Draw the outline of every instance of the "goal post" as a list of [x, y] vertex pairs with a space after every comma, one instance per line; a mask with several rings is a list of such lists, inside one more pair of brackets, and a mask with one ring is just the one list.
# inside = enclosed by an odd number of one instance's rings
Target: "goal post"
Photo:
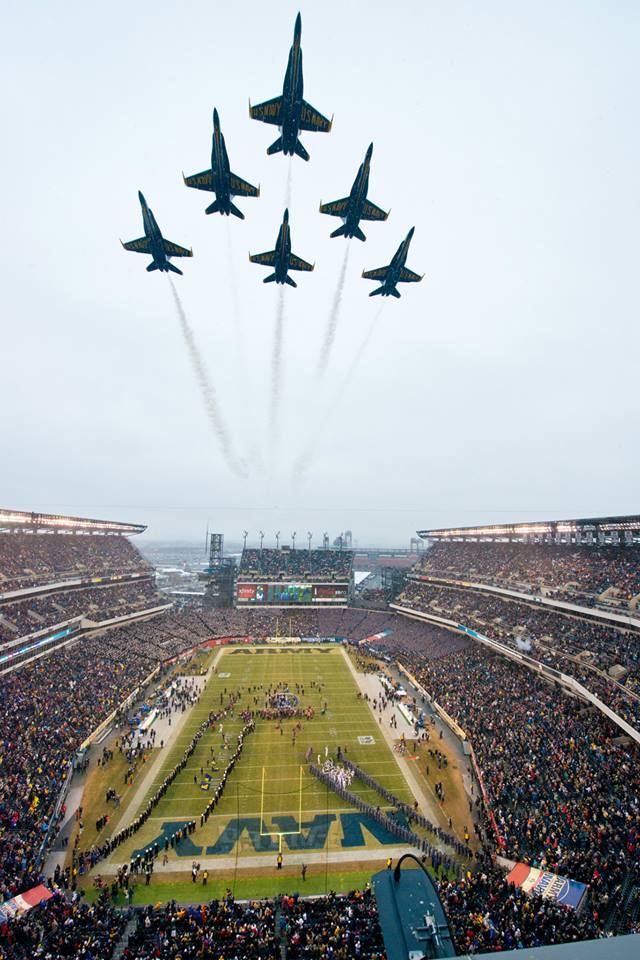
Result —
[[264, 822], [264, 809], [265, 787], [266, 768], [262, 767], [261, 791], [260, 814], [260, 836], [269, 837], [278, 839], [278, 852], [282, 854], [282, 838], [285, 836], [300, 835], [302, 828], [302, 817], [303, 767], [299, 766], [299, 786], [298, 809], [298, 826], [297, 830], [283, 831], [266, 830]]

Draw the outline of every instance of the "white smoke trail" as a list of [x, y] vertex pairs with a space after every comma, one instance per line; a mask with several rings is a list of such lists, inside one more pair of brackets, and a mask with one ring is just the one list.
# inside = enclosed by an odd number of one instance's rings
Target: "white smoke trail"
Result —
[[269, 434], [270, 456], [271, 462], [275, 462], [275, 449], [277, 445], [279, 426], [279, 417], [281, 394], [282, 362], [284, 326], [284, 286], [281, 286], [278, 293], [275, 322], [271, 370], [272, 376], [269, 415]]
[[243, 320], [239, 302], [237, 280], [235, 268], [235, 259], [233, 249], [230, 224], [230, 218], [226, 218], [227, 253], [228, 263], [228, 271], [231, 289], [233, 325], [238, 368], [243, 380], [247, 381], [247, 360]]
[[[253, 380], [250, 374], [248, 353], [246, 345], [243, 317], [240, 303], [230, 222], [230, 218], [226, 218], [228, 268], [231, 290], [233, 325], [237, 368], [241, 381], [246, 384], [251, 384]], [[264, 474], [266, 470], [259, 443], [254, 437], [249, 440], [248, 459], [252, 472]]]
[[178, 293], [172, 280], [169, 278], [172, 293], [181, 328], [181, 332], [187, 348], [195, 377], [198, 383], [209, 421], [226, 462], [230, 469], [237, 475], [244, 478], [247, 474], [245, 465], [236, 457], [231, 440], [221, 414], [214, 386], [210, 381], [201, 355]]
[[369, 326], [365, 335], [354, 356], [342, 382], [329, 403], [315, 428], [309, 432], [310, 441], [295, 461], [292, 470], [292, 481], [294, 486], [303, 481], [312, 463], [316, 452], [317, 442], [325, 433], [326, 428], [337, 411], [341, 408], [344, 397], [350, 386], [360, 363], [372, 338], [383, 311], [384, 303], [381, 303]]
[[351, 243], [349, 239], [346, 249], [341, 269], [339, 274], [332, 304], [328, 320], [324, 339], [319, 358], [317, 374], [320, 379], [326, 371], [336, 333], [340, 311], [346, 276]]

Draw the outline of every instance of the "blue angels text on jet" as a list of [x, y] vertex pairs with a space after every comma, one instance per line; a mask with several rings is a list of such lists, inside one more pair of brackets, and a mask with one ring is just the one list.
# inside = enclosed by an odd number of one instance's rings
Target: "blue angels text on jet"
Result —
[[415, 230], [413, 226], [407, 236], [399, 246], [389, 265], [361, 273], [363, 278], [378, 281], [382, 284], [379, 288], [371, 292], [368, 296], [393, 296], [397, 298], [401, 296], [395, 286], [400, 282], [419, 282], [423, 277], [405, 267], [409, 247]]
[[224, 137], [221, 131], [217, 108], [213, 111], [213, 129], [211, 163], [211, 168], [188, 177], [183, 177], [185, 183], [188, 187], [216, 193], [216, 200], [205, 209], [207, 214], [218, 212], [224, 215], [232, 214], [243, 220], [245, 215], [234, 205], [231, 198], [235, 196], [258, 197], [261, 190], [231, 172]]
[[359, 225], [360, 220], [385, 221], [389, 214], [367, 199], [367, 193], [373, 144], [370, 144], [363, 162], [360, 166], [349, 196], [332, 202], [320, 205], [320, 213], [340, 217], [343, 221], [343, 225], [331, 233], [331, 237], [345, 236], [347, 238], [356, 237], [362, 241], [366, 241], [366, 237]]
[[158, 270], [162, 272], [172, 271], [182, 276], [182, 271], [168, 261], [170, 257], [193, 257], [193, 251], [163, 238], [162, 234], [153, 213], [147, 204], [143, 195], [140, 191], [138, 195], [142, 210], [144, 233], [144, 237], [121, 244], [128, 251], [148, 254], [152, 255], [152, 261], [146, 268], [148, 272]]
[[288, 274], [288, 270], [313, 271], [314, 266], [291, 252], [291, 240], [289, 222], [289, 211], [285, 209], [283, 220], [278, 233], [275, 250], [249, 256], [251, 262], [274, 268], [274, 273], [264, 278], [263, 283], [275, 282], [281, 284], [288, 284], [296, 288], [296, 283]]
[[301, 40], [301, 17], [299, 13], [295, 24], [293, 45], [290, 50], [284, 82], [282, 95], [254, 106], [250, 106], [250, 116], [254, 119], [278, 126], [282, 135], [266, 150], [269, 155], [282, 152], [286, 155], [297, 155], [306, 161], [310, 156], [298, 138], [299, 131], [327, 132], [331, 130], [332, 122], [303, 99], [303, 78]]

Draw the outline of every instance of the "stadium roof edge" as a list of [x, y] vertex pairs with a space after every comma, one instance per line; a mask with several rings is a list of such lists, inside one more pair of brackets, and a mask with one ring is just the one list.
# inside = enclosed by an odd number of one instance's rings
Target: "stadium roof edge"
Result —
[[581, 532], [588, 532], [608, 534], [630, 531], [640, 531], [640, 515], [630, 515], [562, 520], [534, 521], [510, 524], [491, 524], [453, 528], [425, 529], [416, 531], [421, 539], [432, 539], [525, 536], [551, 536]]
[[134, 535], [142, 533], [147, 529], [146, 525], [136, 524], [131, 523], [34, 512], [0, 509], [0, 529], [7, 529], [28, 528], [34, 530], [54, 530], [72, 532], [99, 533], [113, 533]]

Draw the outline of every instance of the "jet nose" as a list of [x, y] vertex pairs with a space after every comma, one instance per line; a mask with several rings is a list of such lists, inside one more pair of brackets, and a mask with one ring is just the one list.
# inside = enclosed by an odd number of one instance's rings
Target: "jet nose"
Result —
[[370, 160], [372, 155], [373, 149], [373, 143], [371, 143], [368, 148], [367, 151], [365, 160]]
[[285, 209], [283, 220], [283, 223], [288, 223], [289, 217], [289, 213], [288, 209], [289, 208]]
[[407, 236], [407, 240], [410, 241], [412, 238], [414, 234], [415, 230], [415, 226], [413, 226], [410, 230]]
[[141, 191], [138, 191], [138, 195], [139, 201], [142, 205], [146, 205], [146, 202], [144, 197]]
[[294, 38], [299, 40], [301, 35], [301, 15], [299, 11], [295, 23], [294, 34]]
[[216, 128], [219, 126], [219, 117], [218, 113], [217, 108], [214, 108], [213, 115], [213, 123]]

